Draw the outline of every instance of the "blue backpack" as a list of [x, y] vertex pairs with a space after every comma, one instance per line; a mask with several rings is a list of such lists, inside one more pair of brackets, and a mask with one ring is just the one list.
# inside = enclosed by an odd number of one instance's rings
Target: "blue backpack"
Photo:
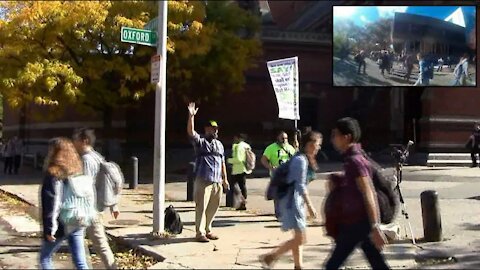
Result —
[[63, 194], [59, 217], [60, 221], [65, 225], [76, 227], [88, 227], [97, 216], [97, 212], [95, 206], [95, 195], [93, 178], [87, 175], [75, 175], [67, 178], [63, 183]]
[[289, 191], [291, 187], [293, 187], [294, 183], [289, 183], [287, 178], [292, 158], [286, 162], [280, 165], [274, 172], [271, 179], [267, 189], [266, 196], [266, 200], [278, 200], [283, 198]]

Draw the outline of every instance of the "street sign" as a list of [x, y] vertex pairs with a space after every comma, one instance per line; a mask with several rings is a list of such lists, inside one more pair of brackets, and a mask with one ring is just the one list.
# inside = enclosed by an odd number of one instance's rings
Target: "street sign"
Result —
[[121, 30], [121, 40], [122, 42], [138, 44], [150, 46], [154, 46], [154, 48], [157, 44], [157, 36], [156, 32], [148, 30], [139, 29], [127, 27], [122, 27]]
[[161, 55], [157, 55], [159, 54], [152, 56], [151, 61], [151, 83], [154, 84], [158, 83], [160, 80], [160, 71]]
[[145, 30], [149, 30], [154, 31], [156, 32], [158, 24], [158, 17], [155, 17], [151, 20], [143, 27]]

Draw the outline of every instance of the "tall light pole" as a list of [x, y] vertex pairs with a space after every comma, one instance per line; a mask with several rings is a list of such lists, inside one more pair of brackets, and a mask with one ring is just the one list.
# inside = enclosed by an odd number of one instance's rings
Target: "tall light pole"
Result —
[[157, 38], [158, 42], [157, 49], [157, 54], [161, 56], [159, 68], [159, 81], [156, 86], [155, 101], [155, 120], [154, 143], [154, 170], [153, 174], [154, 178], [154, 190], [153, 213], [153, 234], [160, 234], [164, 232], [165, 187], [165, 153], [166, 107], [166, 72], [167, 52], [166, 48], [167, 34], [167, 13], [168, 1], [164, 0], [162, 1], [158, 1], [158, 15]]

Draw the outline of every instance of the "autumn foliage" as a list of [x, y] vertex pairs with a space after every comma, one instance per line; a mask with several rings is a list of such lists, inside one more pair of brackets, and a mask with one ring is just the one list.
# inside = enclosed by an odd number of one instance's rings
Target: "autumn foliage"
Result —
[[[153, 1], [9, 1], [0, 3], [0, 92], [11, 107], [19, 107], [33, 103], [51, 107], [51, 111], [55, 112], [72, 105], [79, 109], [106, 113], [117, 107], [130, 106], [155, 88], [150, 83], [150, 60], [157, 48], [120, 42], [121, 26], [141, 28], [157, 14], [157, 3]], [[259, 25], [257, 16], [240, 8], [232, 1], [201, 1], [168, 1], [168, 28], [167, 85], [169, 98], [181, 100], [187, 97], [194, 99], [207, 99], [220, 96], [227, 91], [240, 91], [244, 83], [244, 71], [252, 65], [254, 57], [260, 52], [259, 42], [254, 35]], [[245, 32], [251, 35], [241, 35]]]

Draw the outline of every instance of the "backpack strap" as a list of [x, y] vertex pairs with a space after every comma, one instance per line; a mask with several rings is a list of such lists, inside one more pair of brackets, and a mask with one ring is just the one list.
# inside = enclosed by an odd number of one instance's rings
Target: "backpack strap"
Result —
[[293, 155], [283, 147], [279, 144], [277, 142], [277, 144], [284, 152], [288, 154], [289, 158], [289, 159], [293, 157], [295, 155]]
[[219, 153], [215, 144], [216, 144], [215, 140], [213, 141], [212, 142], [214, 147], [211, 148], [213, 148], [211, 152], [202, 151], [203, 150], [199, 149], [200, 151], [199, 153], [196, 153], [196, 157], [199, 158], [197, 157], [214, 156], [224, 157], [224, 154]]

